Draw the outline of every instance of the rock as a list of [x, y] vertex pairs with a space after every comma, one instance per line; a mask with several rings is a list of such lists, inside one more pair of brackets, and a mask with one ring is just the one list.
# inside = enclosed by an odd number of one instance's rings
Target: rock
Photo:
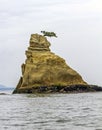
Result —
[[102, 91], [102, 87], [95, 85], [90, 85], [90, 88], [94, 90], [95, 91]]
[[[81, 85], [87, 85], [87, 84], [78, 73], [69, 66], [66, 63], [64, 59], [55, 54], [50, 51], [49, 46], [50, 48], [50, 43], [45, 36], [44, 36], [37, 34], [32, 34], [30, 40], [30, 47], [29, 45], [27, 52], [26, 50], [26, 55], [27, 59], [26, 59], [25, 63], [23, 63], [21, 67], [22, 69], [22, 75], [20, 79], [16, 88], [13, 93], [29, 93], [51, 91], [60, 92], [60, 90], [62, 91], [66, 91], [62, 88], [65, 88], [65, 86], [76, 85], [76, 84]], [[68, 86], [67, 88], [69, 89]]]

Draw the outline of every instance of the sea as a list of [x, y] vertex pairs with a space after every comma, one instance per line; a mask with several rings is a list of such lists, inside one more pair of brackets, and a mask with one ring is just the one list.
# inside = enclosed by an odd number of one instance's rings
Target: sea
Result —
[[0, 130], [102, 130], [102, 92], [81, 93], [67, 94], [16, 94], [12, 94], [12, 91], [5, 91], [6, 94], [1, 94], [0, 97]]

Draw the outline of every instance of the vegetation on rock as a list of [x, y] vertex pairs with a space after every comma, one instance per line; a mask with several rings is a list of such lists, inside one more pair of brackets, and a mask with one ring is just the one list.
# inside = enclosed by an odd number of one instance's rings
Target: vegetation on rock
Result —
[[53, 37], [57, 37], [55, 33], [53, 32], [51, 32], [41, 31], [41, 34], [42, 32], [44, 36]]

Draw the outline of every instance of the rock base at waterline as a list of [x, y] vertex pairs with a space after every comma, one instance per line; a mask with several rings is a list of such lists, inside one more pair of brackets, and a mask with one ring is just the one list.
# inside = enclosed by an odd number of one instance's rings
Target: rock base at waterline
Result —
[[13, 93], [15, 94], [16, 93], [33, 93], [31, 94], [36, 93], [76, 93], [91, 92], [97, 92], [98, 90], [98, 92], [102, 91], [102, 87], [101, 87], [94, 85], [72, 85], [68, 86], [49, 86], [51, 87], [43, 86], [39, 87], [25, 88], [15, 89]]

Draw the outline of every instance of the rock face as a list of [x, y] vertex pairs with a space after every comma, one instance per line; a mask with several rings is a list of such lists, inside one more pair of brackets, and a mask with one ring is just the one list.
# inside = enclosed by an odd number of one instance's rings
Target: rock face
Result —
[[50, 91], [50, 88], [56, 88], [56, 86], [62, 88], [62, 89], [71, 85], [77, 85], [75, 84], [82, 85], [87, 85], [87, 84], [77, 72], [67, 65], [64, 59], [56, 55], [50, 51], [49, 46], [50, 48], [50, 42], [45, 38], [47, 37], [37, 34], [32, 34], [30, 40], [30, 47], [29, 45], [27, 52], [26, 50], [26, 55], [27, 59], [26, 59], [25, 63], [23, 63], [21, 67], [22, 69], [22, 75], [16, 88], [14, 91], [14, 93], [33, 93], [38, 91], [39, 90], [38, 88], [45, 90], [46, 89]]

